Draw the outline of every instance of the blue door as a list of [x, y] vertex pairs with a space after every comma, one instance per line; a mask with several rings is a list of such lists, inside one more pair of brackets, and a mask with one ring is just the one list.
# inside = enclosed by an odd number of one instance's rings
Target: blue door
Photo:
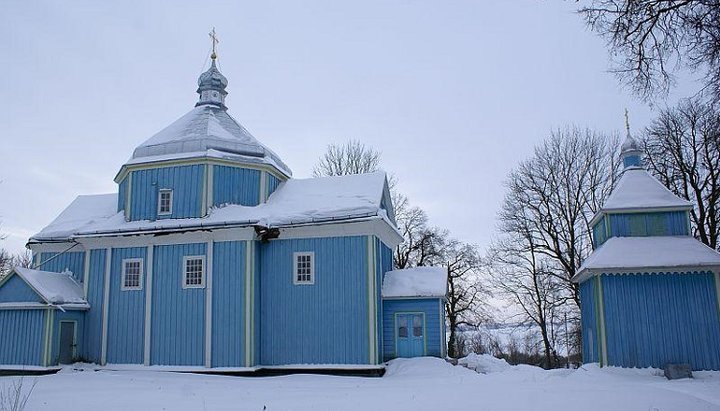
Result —
[[417, 357], [425, 355], [425, 345], [424, 341], [425, 329], [424, 314], [420, 313], [398, 313], [396, 316], [396, 335], [397, 357]]

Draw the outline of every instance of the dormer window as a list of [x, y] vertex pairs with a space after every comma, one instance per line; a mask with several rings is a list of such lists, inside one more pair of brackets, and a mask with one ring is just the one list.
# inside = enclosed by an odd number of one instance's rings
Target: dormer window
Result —
[[172, 214], [173, 193], [173, 189], [160, 189], [158, 197], [158, 215], [167, 215]]

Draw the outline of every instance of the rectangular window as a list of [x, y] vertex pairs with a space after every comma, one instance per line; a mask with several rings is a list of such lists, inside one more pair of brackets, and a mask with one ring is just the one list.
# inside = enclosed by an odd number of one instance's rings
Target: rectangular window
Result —
[[173, 190], [169, 189], [162, 189], [159, 191], [158, 202], [158, 215], [165, 215], [172, 214]]
[[413, 318], [413, 336], [416, 337], [422, 337], [423, 333], [423, 319], [421, 315], [414, 315]]
[[143, 266], [143, 259], [140, 258], [122, 259], [122, 267], [121, 290], [125, 291], [136, 290], [142, 290]]
[[293, 256], [294, 261], [293, 280], [294, 284], [314, 284], [314, 252], [296, 252]]
[[183, 288], [203, 288], [205, 284], [204, 268], [205, 256], [186, 256], [183, 260], [184, 273], [183, 280]]

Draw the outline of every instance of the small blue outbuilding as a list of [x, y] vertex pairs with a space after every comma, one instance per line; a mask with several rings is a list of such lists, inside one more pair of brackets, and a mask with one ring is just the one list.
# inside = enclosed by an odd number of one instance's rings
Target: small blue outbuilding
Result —
[[382, 291], [383, 303], [383, 351], [385, 360], [400, 357], [409, 357], [428, 356], [445, 357], [446, 353], [445, 301], [447, 293], [447, 270], [443, 267], [417, 267], [391, 271], [385, 274]]
[[592, 219], [594, 251], [584, 262], [574, 280], [579, 283], [580, 291], [584, 362], [626, 367], [663, 367], [672, 363], [687, 363], [695, 370], [720, 370], [720, 254], [692, 237], [689, 214], [693, 207], [691, 203], [674, 195], [642, 167], [641, 154], [638, 143], [629, 135], [622, 147], [623, 173], [617, 185], [602, 208]]

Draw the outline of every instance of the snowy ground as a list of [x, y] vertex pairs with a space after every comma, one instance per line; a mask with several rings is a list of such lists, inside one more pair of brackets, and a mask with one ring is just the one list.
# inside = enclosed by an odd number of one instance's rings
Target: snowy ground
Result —
[[[577, 370], [561, 370], [545, 371], [531, 366], [511, 366], [486, 357], [469, 359], [470, 367], [477, 368], [479, 372], [431, 358], [392, 361], [384, 378], [369, 378], [298, 375], [264, 378], [211, 376], [142, 371], [76, 371], [65, 369], [56, 375], [39, 377], [25, 377], [24, 385], [28, 387], [34, 379], [37, 383], [26, 410], [258, 410], [468, 410], [618, 410], [661, 411], [720, 410], [720, 372], [697, 372], [692, 380], [667, 381], [658, 370], [601, 369], [591, 364]], [[0, 386], [12, 383], [16, 377], [1, 377]]]

